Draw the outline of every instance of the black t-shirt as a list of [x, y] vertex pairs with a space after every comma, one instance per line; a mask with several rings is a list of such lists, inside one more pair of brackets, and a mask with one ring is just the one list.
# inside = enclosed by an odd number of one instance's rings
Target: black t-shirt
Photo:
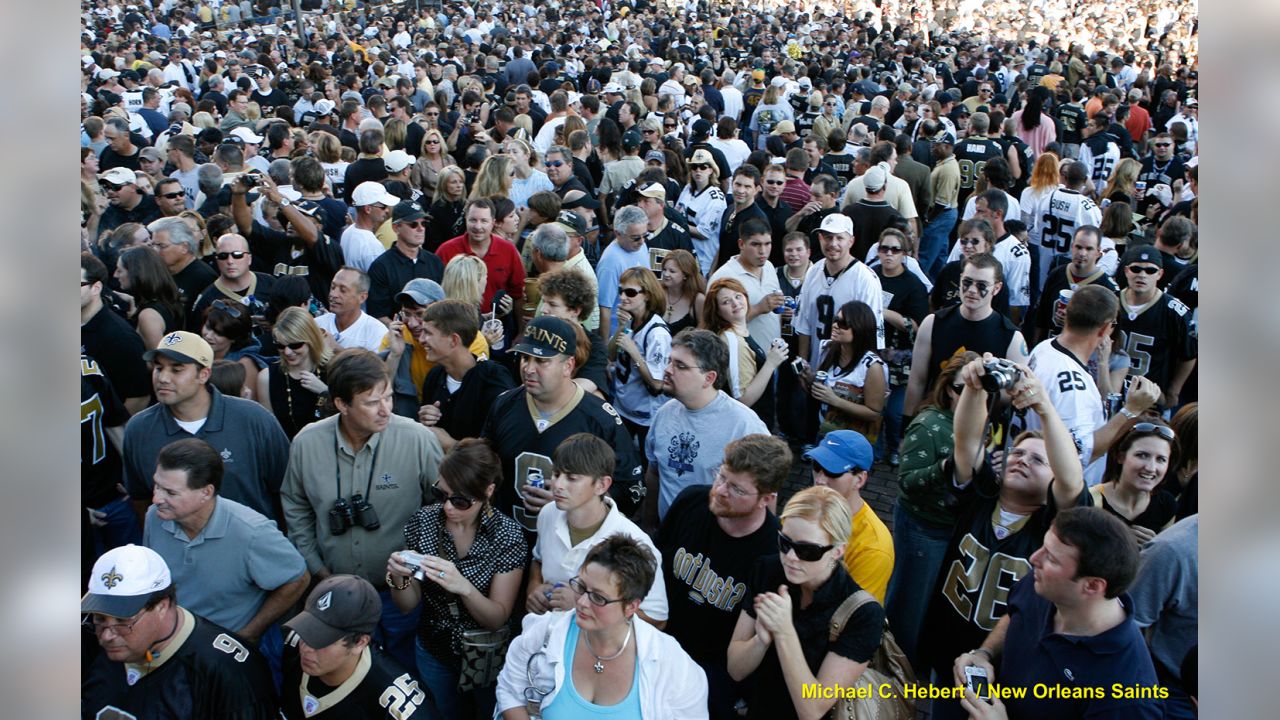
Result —
[[607, 342], [597, 332], [586, 332], [591, 345], [587, 361], [575, 371], [574, 377], [589, 380], [595, 384], [600, 392], [609, 400], [611, 394], [607, 374], [608, 361], [606, 348]]
[[872, 246], [878, 242], [881, 232], [895, 220], [901, 218], [900, 212], [883, 200], [877, 201], [863, 199], [848, 206], [842, 211], [853, 220], [854, 234], [854, 244], [851, 252], [853, 257], [864, 260]]
[[958, 352], [969, 350], [980, 354], [988, 352], [999, 358], [1004, 358], [1017, 329], [1005, 315], [994, 311], [983, 320], [971, 321], [962, 316], [958, 307], [948, 307], [935, 312], [931, 335], [931, 356], [928, 362], [928, 374], [924, 388], [930, 388], [946, 363]]
[[[886, 299], [885, 308], [899, 313], [915, 322], [917, 327], [929, 313], [928, 293], [922, 281], [908, 269], [894, 277], [885, 276], [882, 266], [877, 265], [873, 269], [880, 280], [882, 292]], [[914, 346], [906, 333], [886, 323], [886, 348], [909, 350]]]
[[[112, 661], [103, 652], [93, 661], [82, 680], [81, 716], [85, 719], [100, 717], [131, 717], [140, 720], [167, 720], [173, 718], [188, 720], [276, 720], [280, 714], [270, 670], [255, 644], [247, 643], [220, 626], [181, 610], [182, 619], [174, 642], [182, 641], [175, 650], [165, 649], [144, 675], [135, 667]], [[127, 714], [100, 714], [111, 709]]]
[[149, 372], [141, 357], [147, 350], [141, 338], [125, 319], [108, 308], [104, 307], [81, 327], [81, 354], [92, 357], [109, 380], [119, 396], [124, 399], [150, 396], [152, 390]]
[[91, 358], [82, 354], [80, 359], [81, 371], [81, 484], [82, 504], [87, 507], [98, 508], [124, 496], [116, 487], [122, 480], [122, 463], [119, 453], [107, 435], [106, 428], [123, 427], [130, 416], [99, 365]]
[[[742, 604], [743, 609], [752, 619], [756, 617], [754, 602], [757, 595], [768, 592], [776, 593], [781, 585], [786, 584], [792, 601], [792, 620], [807, 666], [816, 677], [824, 658], [830, 652], [858, 663], [870, 662], [880, 645], [884, 624], [884, 608], [877, 602], [868, 602], [852, 614], [834, 643], [829, 642], [831, 618], [842, 602], [862, 588], [849, 576], [842, 562], [836, 563], [830, 578], [814, 592], [812, 603], [806, 608], [800, 608], [801, 588], [786, 579], [777, 551], [760, 558], [750, 580], [748, 592]], [[770, 645], [755, 672], [746, 680], [749, 688], [747, 718], [790, 719], [799, 717], [788, 691], [775, 646]]]
[[183, 306], [186, 318], [185, 327], [190, 331], [199, 333], [203, 319], [193, 312], [194, 303], [201, 295], [218, 277], [218, 273], [206, 263], [198, 259], [191, 261], [183, 270], [172, 276], [178, 288], [179, 294], [179, 299]]
[[355, 189], [362, 183], [368, 181], [380, 182], [389, 177], [382, 158], [360, 158], [347, 166], [344, 176], [343, 195], [343, 201], [349, 206], [353, 205], [352, 195]]
[[463, 377], [461, 386], [451, 394], [447, 386], [448, 375], [443, 365], [437, 365], [430, 370], [424, 380], [422, 396], [424, 404], [440, 403], [441, 415], [438, 426], [456, 440], [471, 437], [479, 437], [492, 407], [498, 396], [517, 385], [505, 367], [496, 362], [486, 360], [477, 362]]
[[152, 196], [147, 195], [131, 210], [127, 210], [115, 205], [109, 205], [103, 212], [98, 224], [97, 231], [99, 237], [107, 234], [116, 228], [126, 223], [135, 222], [145, 226], [152, 221], [160, 218], [162, 214], [158, 205]]
[[1040, 296], [1036, 317], [1036, 328], [1047, 330], [1051, 336], [1059, 334], [1063, 328], [1055, 322], [1053, 309], [1060, 292], [1065, 289], [1075, 290], [1077, 286], [1097, 284], [1114, 292], [1118, 291], [1115, 284], [1102, 270], [1096, 270], [1094, 276], [1078, 280], [1068, 277], [1071, 264], [1064, 264], [1050, 271]]
[[[771, 206], [765, 201], [763, 193], [757, 196], [756, 203], [769, 223], [771, 229], [772, 243], [769, 260], [775, 266], [784, 264], [783, 249], [783, 238], [786, 234], [785, 223], [794, 213], [790, 206], [780, 197], [776, 206]], [[736, 247], [738, 240], [736, 233], [731, 240]], [[724, 238], [723, 231], [721, 237]]]
[[[984, 463], [965, 490], [956, 490], [952, 482], [956, 460], [953, 456], [944, 463], [944, 474], [953, 497], [959, 504], [958, 520], [947, 550], [920, 637], [920, 653], [943, 678], [947, 678], [955, 659], [962, 653], [979, 646], [1007, 610], [1008, 593], [1017, 581], [1031, 572], [1030, 556], [1040, 548], [1058, 510], [1050, 484], [1046, 504], [1008, 529], [995, 523], [1002, 520], [998, 507], [998, 481], [989, 463]], [[1092, 500], [1086, 485], [1076, 499], [1075, 506], [1091, 506]]]
[[[946, 264], [937, 277], [930, 299], [931, 306], [935, 310], [957, 306], [961, 303], [961, 298], [959, 284], [963, 261], [957, 260]], [[993, 297], [992, 308], [998, 313], [1007, 317], [1009, 313], [1008, 286], [1003, 283], [1000, 291]]]
[[426, 701], [426, 693], [410, 673], [406, 671], [391, 657], [372, 645], [365, 650], [353, 676], [337, 687], [330, 687], [318, 679], [303, 673], [297, 648], [298, 636], [290, 632], [282, 652], [282, 712], [290, 720], [304, 720], [310, 717], [337, 718], [356, 720], [367, 720], [409, 718]]
[[737, 538], [728, 535], [721, 529], [709, 507], [709, 485], [685, 488], [672, 503], [656, 535], [655, 544], [661, 554], [669, 608], [668, 623], [664, 631], [681, 641], [683, 647], [698, 664], [725, 667], [726, 652], [739, 613], [748, 594], [747, 584], [761, 557], [777, 553], [778, 519], [768, 511], [762, 525], [751, 534]]
[[551, 456], [562, 441], [574, 433], [585, 432], [602, 438], [616, 450], [617, 460], [610, 494], [624, 515], [632, 514], [643, 498], [644, 490], [640, 456], [620, 417], [612, 406], [596, 397], [579, 391], [579, 399], [545, 422], [550, 423], [539, 432], [534, 416], [537, 412], [523, 387], [516, 387], [502, 394], [491, 407], [482, 432], [502, 459], [504, 478], [496, 493], [495, 508], [522, 524], [528, 532], [536, 532], [536, 516], [525, 512], [521, 498], [521, 491], [531, 470], [540, 470], [544, 479], [551, 477], [553, 470]]
[[137, 172], [140, 168], [140, 148], [135, 146], [135, 152], [131, 155], [121, 155], [108, 145], [103, 150], [99, 157], [99, 164], [100, 172], [104, 172], [117, 167], [122, 167]]
[[394, 297], [412, 280], [419, 278], [429, 279], [438, 283], [442, 280], [444, 265], [438, 256], [424, 249], [419, 250], [416, 261], [406, 256], [394, 243], [390, 248], [372, 262], [368, 269], [370, 288], [366, 305], [366, 312], [375, 318], [390, 317], [396, 312], [397, 304]]

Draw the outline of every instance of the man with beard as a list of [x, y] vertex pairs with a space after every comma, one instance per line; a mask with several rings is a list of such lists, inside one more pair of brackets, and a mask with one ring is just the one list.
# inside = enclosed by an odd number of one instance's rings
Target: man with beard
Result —
[[676, 638], [708, 676], [710, 717], [716, 720], [735, 718], [734, 703], [744, 694], [727, 673], [725, 653], [750, 574], [760, 557], [775, 551], [779, 524], [771, 509], [793, 460], [785, 441], [776, 437], [756, 433], [734, 440], [725, 447], [723, 461], [711, 485], [697, 485], [684, 489], [671, 505], [655, 539], [661, 554], [669, 608], [667, 632]]

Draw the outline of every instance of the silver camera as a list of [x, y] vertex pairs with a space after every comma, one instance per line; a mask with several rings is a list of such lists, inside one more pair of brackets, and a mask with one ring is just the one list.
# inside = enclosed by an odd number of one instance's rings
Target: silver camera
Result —
[[985, 373], [980, 379], [983, 389], [990, 393], [994, 393], [1003, 390], [1009, 390], [1022, 378], [1022, 372], [1015, 364], [1006, 359], [995, 359], [983, 363]]
[[426, 582], [426, 575], [423, 567], [426, 561], [426, 556], [410, 550], [405, 550], [400, 552], [400, 558], [401, 562], [413, 570], [412, 577], [420, 582]]

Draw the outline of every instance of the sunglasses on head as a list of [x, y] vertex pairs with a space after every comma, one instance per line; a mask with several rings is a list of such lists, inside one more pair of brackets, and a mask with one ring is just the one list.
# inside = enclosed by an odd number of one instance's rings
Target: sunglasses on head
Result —
[[300, 350], [305, 346], [305, 342], [300, 342], [282, 343], [275, 340], [274, 344], [277, 350], [281, 350], [288, 349], [294, 351]]
[[1170, 442], [1174, 441], [1176, 436], [1172, 428], [1167, 426], [1148, 422], [1141, 422], [1134, 425], [1131, 429], [1130, 433], [1151, 434], [1155, 434]]
[[215, 253], [215, 258], [219, 261], [225, 261], [229, 259], [242, 259], [248, 255], [249, 253], [245, 251], [231, 251], [229, 252], [221, 252]]
[[619, 287], [617, 292], [629, 298], [634, 298], [643, 293], [644, 291], [638, 288], [633, 288]]
[[778, 532], [778, 546], [781, 556], [793, 551], [797, 558], [803, 561], [811, 562], [820, 560], [824, 554], [832, 549], [835, 545], [819, 545], [814, 543], [791, 540], [785, 533]]
[[459, 494], [447, 495], [444, 490], [440, 489], [437, 481], [431, 488], [434, 502], [439, 503], [447, 502], [454, 506], [457, 510], [466, 511], [475, 504], [475, 500]]
[[1161, 268], [1149, 265], [1129, 265], [1126, 269], [1132, 273], [1141, 274], [1155, 274], [1160, 272]]
[[214, 301], [211, 306], [214, 308], [219, 309], [225, 312], [234, 318], [240, 318], [242, 314], [241, 309], [232, 304], [219, 299]]

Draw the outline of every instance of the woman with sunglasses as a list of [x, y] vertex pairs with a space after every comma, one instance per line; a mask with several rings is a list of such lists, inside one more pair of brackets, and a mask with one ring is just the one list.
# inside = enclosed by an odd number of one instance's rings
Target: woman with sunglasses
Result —
[[261, 344], [253, 334], [253, 323], [248, 306], [218, 298], [203, 313], [201, 336], [210, 346], [214, 353], [214, 360], [224, 359], [238, 362], [245, 367], [246, 381], [244, 399], [256, 400], [257, 385], [256, 378], [269, 362], [262, 354]]
[[434, 197], [441, 171], [455, 163], [446, 150], [444, 137], [440, 131], [434, 128], [425, 131], [421, 145], [417, 163], [415, 165], [415, 171], [418, 175], [419, 186], [427, 197]]
[[653, 552], [633, 538], [621, 533], [612, 535], [592, 547], [568, 587], [576, 595], [573, 610], [526, 616], [522, 634], [512, 642], [497, 685], [497, 710], [505, 720], [528, 720], [531, 702], [544, 720], [604, 715], [633, 718], [672, 718], [706, 720], [708, 691], [705, 673], [673, 638], [634, 616], [654, 582], [659, 562]]
[[931, 587], [936, 580], [957, 518], [953, 506], [947, 502], [949, 477], [944, 462], [952, 455], [954, 432], [954, 409], [963, 387], [958, 378], [959, 371], [971, 361], [980, 358], [977, 353], [966, 351], [949, 359], [902, 439], [898, 494], [893, 516], [895, 565], [886, 596], [886, 607], [895, 638], [915, 668], [923, 668], [917, 649], [917, 642], [928, 606], [929, 594], [920, 589]]
[[142, 338], [145, 348], [157, 348], [161, 340], [168, 333], [183, 328], [184, 307], [179, 298], [178, 289], [165, 263], [155, 251], [146, 246], [134, 246], [122, 252], [118, 259], [114, 276], [119, 283], [122, 291], [115, 294], [129, 306], [129, 318]]
[[1103, 482], [1089, 489], [1095, 504], [1119, 518], [1127, 524], [1140, 546], [1152, 540], [1158, 532], [1173, 523], [1178, 509], [1177, 497], [1161, 486], [1171, 465], [1175, 465], [1175, 432], [1161, 420], [1137, 418], [1108, 451]]
[[516, 138], [510, 138], [504, 145], [503, 153], [510, 158], [514, 175], [510, 182], [510, 189], [507, 195], [518, 208], [527, 207], [527, 200], [533, 194], [540, 191], [555, 191], [554, 186], [546, 173], [538, 169], [539, 161], [537, 151], [526, 141]]
[[774, 424], [775, 393], [772, 381], [776, 369], [788, 359], [789, 350], [784, 346], [773, 344], [766, 351], [750, 335], [747, 325], [747, 313], [750, 305], [746, 289], [737, 279], [721, 278], [712, 283], [707, 292], [700, 326], [717, 334], [727, 344], [729, 359], [726, 392], [753, 410], [771, 430]]
[[893, 227], [882, 231], [876, 250], [878, 261], [872, 268], [880, 280], [882, 289], [891, 299], [883, 311], [888, 353], [889, 395], [883, 414], [884, 422], [877, 446], [877, 454], [896, 468], [898, 464], [898, 448], [903, 429], [901, 423], [916, 331], [930, 311], [927, 290], [922, 280], [907, 268], [907, 261], [915, 252], [915, 241], [906, 233]]
[[334, 353], [309, 311], [299, 307], [287, 307], [279, 314], [272, 329], [273, 340], [280, 360], [271, 363], [256, 375], [257, 400], [275, 416], [291, 441], [304, 426], [321, 418], [323, 402], [328, 393], [328, 387], [324, 381], [324, 368]]
[[421, 706], [428, 718], [446, 719], [492, 715], [493, 687], [459, 691], [463, 632], [471, 630], [497, 630], [509, 626], [522, 581], [528, 547], [521, 528], [514, 520], [493, 508], [494, 479], [502, 477], [501, 460], [484, 439], [467, 438], [460, 441], [440, 463], [430, 503], [418, 510], [404, 527], [407, 550], [422, 556], [416, 567], [406, 563], [414, 560], [401, 552], [392, 553], [388, 560], [386, 581], [396, 606], [406, 614], [421, 608], [416, 649], [418, 672], [430, 700]]
[[[830, 340], [826, 341], [814, 378], [810, 378], [810, 395], [820, 403], [818, 437], [836, 430], [847, 429], [858, 431], [874, 444], [878, 438], [881, 416], [888, 395], [889, 372], [876, 350], [877, 339], [875, 314], [866, 303], [854, 300], [843, 305], [834, 317]], [[816, 380], [816, 373], [824, 373], [825, 380]]]
[[[957, 260], [946, 263], [938, 275], [930, 297], [931, 310], [935, 311], [961, 304], [960, 278], [965, 258], [981, 253], [992, 253], [995, 243], [994, 230], [985, 219], [974, 218], [962, 222], [957, 232], [957, 243], [960, 247], [961, 257]], [[1002, 283], [1000, 291], [992, 299], [992, 309], [1008, 317], [1009, 311], [1007, 287]]]
[[696, 327], [701, 322], [706, 296], [706, 281], [700, 269], [698, 260], [686, 250], [673, 250], [663, 260], [660, 282], [667, 296], [666, 310], [663, 316], [673, 337], [685, 328]]
[[464, 213], [466, 198], [465, 172], [458, 165], [449, 165], [439, 171], [436, 187], [428, 213], [430, 217], [424, 246], [429, 252], [434, 252], [446, 241], [463, 233]]
[[879, 647], [884, 623], [884, 608], [873, 600], [862, 605], [850, 616], [834, 643], [829, 641], [830, 620], [841, 603], [862, 589], [849, 575], [841, 560], [852, 526], [852, 515], [842, 495], [827, 486], [813, 486], [796, 493], [783, 509], [778, 537], [779, 554], [762, 557], [749, 587], [728, 650], [728, 674], [738, 682], [747, 681], [748, 718], [775, 718], [822, 717], [835, 705], [834, 697], [811, 697], [801, 688], [814, 685], [846, 688], [856, 684]]
[[662, 315], [667, 305], [666, 292], [651, 270], [644, 267], [632, 267], [623, 272], [619, 279], [616, 329], [608, 348], [611, 365], [612, 391], [615, 406], [631, 434], [642, 447], [654, 413], [668, 398], [662, 393], [663, 377], [670, 353], [672, 335]]
[[703, 275], [709, 275], [719, 249], [721, 224], [727, 205], [727, 199], [721, 187], [718, 168], [711, 153], [702, 147], [694, 151], [689, 164], [689, 182], [679, 194], [675, 208], [687, 217], [691, 239], [698, 256], [698, 268]]

